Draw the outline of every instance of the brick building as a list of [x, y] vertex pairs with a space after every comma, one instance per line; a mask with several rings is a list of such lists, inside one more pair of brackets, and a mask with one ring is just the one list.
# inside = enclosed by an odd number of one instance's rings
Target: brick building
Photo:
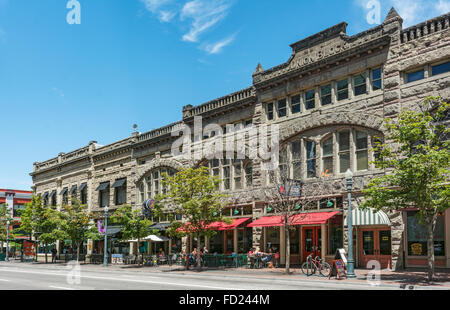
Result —
[[[170, 134], [185, 124], [193, 127], [195, 117], [201, 116], [205, 127], [212, 124], [259, 127], [264, 124], [276, 124], [280, 125], [281, 158], [290, 158], [288, 168], [291, 177], [304, 180], [306, 187], [320, 186], [323, 190], [314, 210], [303, 210], [318, 217], [319, 221], [295, 225], [291, 231], [291, 263], [301, 263], [309, 253], [332, 259], [337, 248], [346, 247], [346, 194], [344, 174], [349, 167], [354, 173], [354, 201], [355, 257], [358, 266], [364, 266], [370, 259], [378, 259], [384, 267], [421, 266], [426, 264], [426, 245], [420, 225], [415, 220], [413, 211], [386, 213], [363, 212], [357, 208], [362, 198], [360, 192], [370, 179], [384, 173], [374, 168], [369, 162], [375, 157], [371, 149], [375, 139], [383, 137], [382, 121], [386, 117], [394, 117], [403, 109], [414, 109], [429, 95], [440, 96], [448, 101], [450, 97], [450, 46], [449, 13], [406, 29], [402, 28], [402, 19], [393, 8], [382, 24], [353, 36], [346, 35], [346, 23], [341, 23], [291, 45], [292, 54], [286, 63], [266, 70], [259, 64], [253, 75], [253, 86], [200, 105], [183, 107], [182, 118], [179, 122], [144, 133], [135, 132], [130, 137], [105, 146], [92, 142], [87, 146], [34, 165], [32, 174], [35, 192], [42, 195], [48, 203], [59, 205], [71, 195], [75, 195], [101, 216], [103, 208], [106, 204], [112, 209], [126, 202], [139, 209], [144, 202], [163, 190], [161, 183], [161, 172], [174, 173], [181, 168], [206, 164], [211, 168], [211, 173], [223, 179], [220, 190], [231, 195], [233, 204], [226, 212], [235, 220], [232, 225], [207, 242], [210, 252], [246, 252], [250, 246], [257, 246], [266, 251], [271, 248], [282, 253], [286, 250], [283, 230], [263, 219], [273, 215], [268, 209], [269, 201], [263, 192], [271, 186], [267, 172], [261, 169], [261, 160], [248, 158], [234, 161], [224, 160], [182, 160], [171, 155], [171, 148], [176, 138]], [[450, 268], [450, 211], [438, 219], [436, 234], [436, 266]], [[169, 252], [182, 246], [190, 249], [193, 245], [191, 238], [169, 241], [165, 246]], [[212, 134], [203, 134], [194, 138], [194, 142], [201, 145], [218, 137]], [[154, 221], [164, 224], [167, 218], [162, 217]]]

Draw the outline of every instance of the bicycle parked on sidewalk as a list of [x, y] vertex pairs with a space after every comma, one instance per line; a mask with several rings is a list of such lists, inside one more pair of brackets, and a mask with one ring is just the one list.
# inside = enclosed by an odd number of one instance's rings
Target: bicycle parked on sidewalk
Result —
[[325, 277], [329, 275], [330, 274], [331, 266], [318, 256], [314, 259], [313, 260], [312, 254], [307, 257], [305, 264], [304, 262], [301, 267], [303, 274], [308, 275], [306, 276], [315, 275], [317, 271], [319, 273], [318, 274]]

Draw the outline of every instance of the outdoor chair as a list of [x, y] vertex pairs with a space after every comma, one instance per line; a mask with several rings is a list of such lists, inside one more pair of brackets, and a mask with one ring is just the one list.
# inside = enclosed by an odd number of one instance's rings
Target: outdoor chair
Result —
[[171, 254], [170, 256], [169, 254], [168, 261], [168, 262], [170, 266], [175, 263], [177, 263], [177, 258], [178, 258], [177, 254]]
[[136, 255], [132, 254], [130, 255], [128, 255], [126, 259], [126, 263], [129, 264], [136, 264]]
[[167, 256], [159, 256], [158, 259], [158, 264], [162, 264], [160, 265], [166, 264], [168, 263], [168, 259]]

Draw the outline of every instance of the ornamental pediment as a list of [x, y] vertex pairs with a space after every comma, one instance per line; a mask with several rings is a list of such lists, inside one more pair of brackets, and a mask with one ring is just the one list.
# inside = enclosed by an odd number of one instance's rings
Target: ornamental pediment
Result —
[[383, 27], [379, 26], [354, 36], [347, 36], [346, 31], [347, 23], [341, 23], [314, 35], [295, 43], [291, 45], [292, 51], [292, 55], [288, 61], [283, 64], [265, 71], [260, 68], [256, 70], [253, 76], [255, 84], [275, 78], [291, 72], [305, 70], [310, 66], [317, 63], [322, 63], [326, 64], [328, 60], [332, 61], [335, 57], [348, 51], [352, 50], [357, 53], [358, 47], [362, 47], [371, 43], [384, 36]]

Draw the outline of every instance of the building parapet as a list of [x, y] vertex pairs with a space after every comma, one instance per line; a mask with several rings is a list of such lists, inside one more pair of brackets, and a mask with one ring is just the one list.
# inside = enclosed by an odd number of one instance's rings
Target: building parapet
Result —
[[194, 107], [190, 105], [183, 108], [183, 119], [192, 118], [190, 117], [198, 116], [211, 111], [246, 100], [252, 98], [256, 98], [256, 93], [253, 87], [250, 87], [239, 91], [225, 96], [211, 101], [198, 106]]
[[440, 31], [446, 29], [450, 28], [450, 13], [448, 13], [435, 18], [434, 18], [422, 23], [412, 26], [401, 31], [401, 43], [406, 43], [432, 34]]

